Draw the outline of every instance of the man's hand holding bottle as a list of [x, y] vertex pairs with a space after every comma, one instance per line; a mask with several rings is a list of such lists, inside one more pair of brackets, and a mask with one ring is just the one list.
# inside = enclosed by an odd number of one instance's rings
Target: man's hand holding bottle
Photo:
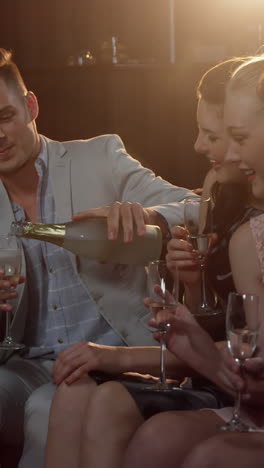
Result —
[[150, 208], [145, 208], [139, 203], [133, 203], [128, 201], [121, 203], [117, 201], [111, 205], [85, 210], [75, 214], [72, 219], [75, 221], [91, 218], [107, 218], [108, 232], [108, 239], [113, 240], [117, 239], [120, 225], [122, 226], [124, 234], [124, 242], [129, 242], [133, 241], [134, 227], [135, 225], [138, 236], [144, 236], [146, 229], [145, 225], [157, 225], [161, 227], [162, 231], [165, 229], [162, 217], [154, 210]]

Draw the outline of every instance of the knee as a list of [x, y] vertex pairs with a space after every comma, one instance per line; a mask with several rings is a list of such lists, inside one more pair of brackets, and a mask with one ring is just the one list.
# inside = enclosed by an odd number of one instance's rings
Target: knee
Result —
[[67, 421], [81, 417], [86, 407], [90, 397], [96, 386], [95, 382], [87, 376], [85, 376], [70, 386], [63, 382], [57, 388], [53, 400], [49, 420], [49, 427], [59, 427]]
[[[125, 467], [128, 467], [136, 465], [143, 466], [149, 466], [149, 460], [151, 460], [154, 466], [159, 466], [159, 460], [163, 459], [163, 454], [167, 453], [169, 441], [173, 440], [174, 446], [177, 439], [176, 433], [172, 430], [170, 418], [173, 413], [164, 412], [156, 415], [147, 420], [136, 432], [127, 449], [125, 460]], [[173, 426], [174, 428], [176, 422], [174, 417]], [[156, 463], [153, 463], [154, 459]]]
[[[161, 413], [152, 417], [146, 421], [144, 423], [139, 429], [136, 434], [132, 442], [133, 445], [138, 446], [144, 446], [145, 450], [147, 450], [149, 446], [154, 452], [160, 450], [159, 443], [160, 438], [157, 438], [157, 434], [159, 434], [161, 429], [164, 435], [163, 429], [167, 428], [163, 423], [163, 421], [167, 422], [166, 417], [167, 413]], [[156, 440], [155, 446], [153, 446], [153, 440]]]
[[189, 449], [192, 440], [187, 436], [193, 428], [197, 428], [196, 421], [196, 415], [191, 412], [180, 411], [175, 412], [164, 412], [156, 415], [147, 420], [137, 431], [129, 445], [126, 454], [124, 467], [129, 468], [138, 465], [143, 467], [158, 467], [162, 466], [171, 467], [179, 466], [185, 454]]
[[130, 394], [123, 385], [117, 382], [111, 381], [112, 382], [107, 382], [98, 386], [93, 394], [89, 404], [89, 412], [91, 416], [95, 416], [97, 419], [101, 414], [105, 419], [105, 416], [112, 414], [127, 417], [136, 408], [136, 404]]
[[[177, 443], [181, 445], [183, 439], [186, 439], [186, 435], [195, 424], [195, 416], [190, 412], [173, 412], [165, 412], [155, 415], [146, 421], [137, 434], [138, 441], [145, 445], [148, 444], [155, 450], [159, 451], [163, 449], [163, 446], [165, 451], [167, 450], [166, 444], [172, 444], [175, 448]], [[159, 440], [161, 441], [161, 445], [155, 445], [153, 448], [153, 440], [157, 439], [156, 434], [160, 434]]]
[[130, 394], [122, 385], [117, 382], [107, 382], [97, 387], [90, 400], [86, 412], [85, 425], [83, 429], [88, 438], [95, 437], [109, 431], [117, 433], [120, 433], [121, 427], [123, 435], [135, 428], [142, 423], [143, 419], [137, 406]]
[[56, 401], [56, 405], [60, 405], [66, 411], [70, 410], [75, 405], [77, 401], [84, 398], [84, 396], [88, 397], [91, 392], [90, 392], [96, 385], [94, 381], [87, 376], [83, 376], [82, 378], [73, 383], [69, 385], [63, 382], [56, 388], [56, 392], [53, 401]]

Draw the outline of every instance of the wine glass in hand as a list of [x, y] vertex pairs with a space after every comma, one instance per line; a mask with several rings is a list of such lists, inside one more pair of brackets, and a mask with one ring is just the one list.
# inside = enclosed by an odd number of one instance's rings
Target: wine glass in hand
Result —
[[[259, 304], [259, 296], [252, 294], [239, 294], [233, 292], [229, 294], [226, 317], [226, 331], [228, 348], [233, 357], [243, 371], [243, 364], [245, 360], [251, 357], [256, 349], [258, 335], [261, 324], [261, 314]], [[232, 417], [230, 421], [219, 428], [224, 431], [226, 430], [242, 432], [250, 432], [255, 431], [240, 419], [240, 392], [238, 391], [237, 393]]]
[[[18, 241], [15, 236], [9, 235], [7, 236], [0, 236], [0, 268], [3, 272], [2, 280], [9, 281], [12, 285], [10, 289], [5, 291], [6, 294], [10, 293], [15, 290], [16, 287], [19, 282], [20, 275], [21, 261], [21, 247]], [[14, 350], [23, 349], [24, 345], [16, 342], [12, 337], [10, 329], [11, 319], [11, 312], [6, 310], [6, 320], [5, 335], [4, 339], [0, 343], [0, 349], [10, 349]], [[2, 303], [6, 303], [6, 300], [3, 300]], [[3, 294], [4, 290], [2, 289], [1, 293]]]
[[175, 313], [178, 305], [178, 274], [176, 270], [172, 274], [168, 269], [165, 261], [153, 261], [148, 264], [148, 282], [149, 298], [151, 299], [150, 308], [155, 317], [160, 311], [165, 319], [159, 323], [158, 330], [160, 334], [159, 340], [161, 349], [160, 364], [160, 380], [156, 385], [151, 387], [154, 390], [167, 390], [172, 388], [166, 381], [166, 368], [165, 364], [166, 348], [166, 333], [170, 325], [169, 320], [167, 320], [167, 316], [172, 313]]
[[212, 212], [211, 199], [193, 198], [187, 198], [184, 202], [184, 219], [185, 227], [188, 232], [188, 240], [192, 245], [194, 250], [197, 251], [197, 256], [199, 263], [201, 274], [201, 302], [196, 315], [215, 314], [216, 312], [208, 303], [206, 292], [205, 271], [206, 256], [210, 249], [212, 241], [212, 233], [213, 229]]

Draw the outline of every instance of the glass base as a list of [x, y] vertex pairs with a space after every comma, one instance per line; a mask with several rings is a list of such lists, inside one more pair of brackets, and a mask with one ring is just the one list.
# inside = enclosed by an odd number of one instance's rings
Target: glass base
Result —
[[242, 421], [238, 419], [233, 418], [232, 420], [227, 423], [219, 427], [220, 431], [224, 431], [241, 432], [255, 432], [257, 431], [253, 428], [249, 426]]
[[12, 337], [8, 336], [1, 342], [0, 343], [0, 349], [9, 350], [19, 350], [25, 348], [25, 346], [24, 344], [15, 342]]
[[217, 315], [221, 313], [221, 310], [216, 308], [211, 308], [210, 306], [206, 305], [201, 305], [197, 311], [198, 312], [193, 313], [194, 316], [204, 316], [213, 315]]
[[141, 389], [156, 392], [163, 392], [178, 391], [182, 391], [182, 389], [179, 384], [173, 383], [166, 383], [158, 382], [154, 384], [147, 384], [139, 388]]

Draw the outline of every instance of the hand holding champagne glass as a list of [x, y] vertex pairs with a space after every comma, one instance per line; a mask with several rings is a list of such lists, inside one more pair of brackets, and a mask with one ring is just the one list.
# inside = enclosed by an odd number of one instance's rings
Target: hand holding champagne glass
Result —
[[[21, 247], [18, 241], [15, 236], [8, 235], [6, 236], [0, 236], [0, 268], [3, 273], [1, 280], [10, 282], [12, 286], [9, 290], [3, 290], [2, 288], [1, 294], [13, 296], [10, 294], [14, 291], [20, 280], [21, 254]], [[10, 329], [11, 321], [11, 312], [6, 310], [6, 327], [4, 340], [0, 342], [0, 349], [7, 349], [18, 350], [24, 348], [23, 344], [18, 343], [12, 338]], [[6, 303], [6, 298], [1, 302]]]
[[212, 241], [213, 224], [212, 217], [212, 212], [211, 199], [193, 198], [187, 198], [184, 203], [184, 217], [185, 227], [188, 232], [188, 240], [192, 245], [194, 250], [197, 251], [199, 264], [201, 273], [201, 301], [197, 315], [204, 314], [214, 314], [215, 312], [208, 303], [206, 295], [205, 268], [206, 257], [210, 249]]
[[[242, 371], [245, 360], [252, 357], [256, 349], [258, 336], [261, 324], [261, 313], [259, 305], [259, 296], [252, 294], [240, 294], [233, 292], [229, 294], [226, 317], [226, 326], [227, 342], [229, 350], [235, 360], [239, 365]], [[236, 399], [231, 420], [226, 424], [220, 427], [221, 430], [226, 431], [250, 432], [255, 431], [240, 419], [240, 392], [238, 391], [236, 395]]]

